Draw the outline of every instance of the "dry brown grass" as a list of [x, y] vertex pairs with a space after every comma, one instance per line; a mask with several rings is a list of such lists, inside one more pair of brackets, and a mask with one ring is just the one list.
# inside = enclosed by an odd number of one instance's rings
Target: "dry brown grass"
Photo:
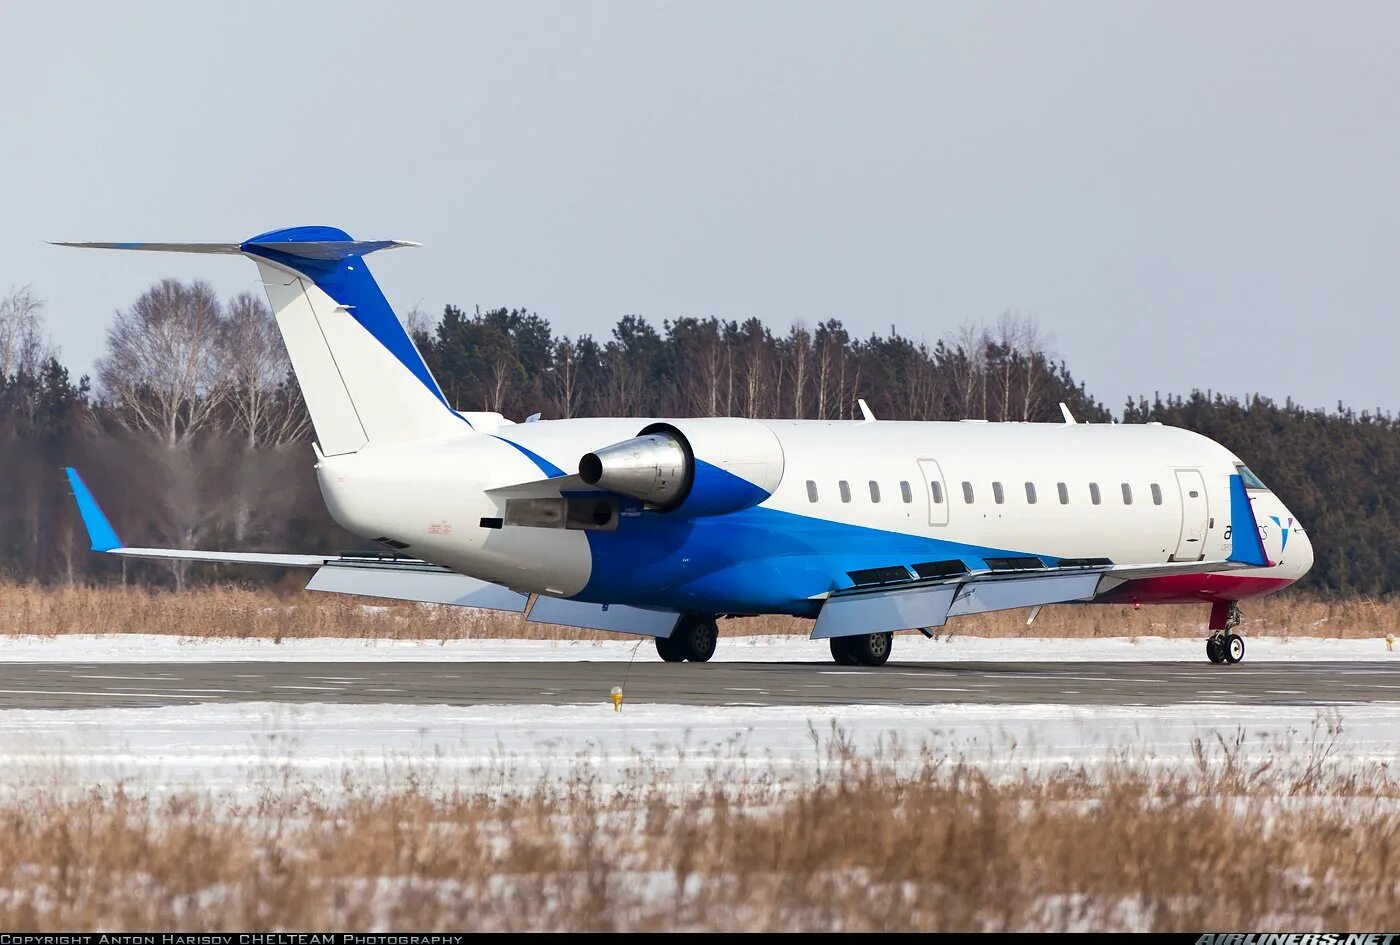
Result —
[[320, 791], [279, 788], [250, 803], [197, 794], [148, 795], [101, 789], [78, 797], [42, 790], [0, 801], [0, 928], [57, 929], [666, 930], [1259, 929], [1377, 929], [1400, 925], [1400, 785], [1385, 771], [1322, 774], [1331, 744], [1325, 738], [1295, 762], [1242, 764], [1237, 746], [1202, 747], [1199, 764], [1170, 770], [1135, 764], [993, 780], [974, 767], [931, 756], [903, 765], [835, 756], [818, 780], [782, 781], [760, 774], [715, 776], [697, 786], [677, 787], [653, 770], [604, 789], [586, 764], [571, 779], [485, 793], [411, 786], [384, 793], [344, 785], [332, 800]]
[[[615, 635], [580, 629], [529, 624], [518, 615], [307, 592], [216, 586], [177, 592], [131, 587], [46, 587], [0, 583], [0, 633], [46, 635], [76, 633], [140, 633], [243, 638], [337, 637], [402, 639], [525, 638], [554, 639], [616, 639]], [[1025, 625], [1026, 611], [1012, 611], [955, 619], [944, 630], [944, 634], [995, 637], [1201, 636], [1209, 610], [1202, 604], [1132, 607], [1117, 605], [1064, 605], [1045, 608], [1030, 628]], [[1244, 603], [1246, 634], [1283, 636], [1368, 637], [1400, 633], [1400, 603], [1362, 599], [1331, 601], [1286, 593]], [[729, 635], [809, 633], [810, 622], [777, 616], [722, 621], [721, 632]]]

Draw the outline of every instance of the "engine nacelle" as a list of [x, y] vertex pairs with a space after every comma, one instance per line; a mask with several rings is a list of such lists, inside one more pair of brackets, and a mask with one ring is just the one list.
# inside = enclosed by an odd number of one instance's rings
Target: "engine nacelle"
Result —
[[585, 483], [646, 502], [652, 509], [695, 517], [725, 514], [754, 506], [765, 500], [778, 486], [784, 471], [783, 452], [774, 432], [764, 424], [751, 419], [707, 418], [650, 424], [636, 437], [587, 454], [580, 460], [579, 475]]

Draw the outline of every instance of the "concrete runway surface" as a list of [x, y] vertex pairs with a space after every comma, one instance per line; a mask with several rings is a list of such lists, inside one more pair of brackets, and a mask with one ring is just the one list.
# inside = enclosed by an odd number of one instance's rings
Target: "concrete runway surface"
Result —
[[921, 705], [963, 703], [986, 705], [1055, 704], [1090, 706], [1220, 704], [1299, 706], [1400, 701], [1400, 674], [1394, 662], [1245, 663], [1233, 666], [1171, 662], [1115, 663], [1047, 662], [895, 663], [879, 668], [847, 668], [818, 663], [753, 663], [665, 664], [646, 658], [629, 665], [625, 662], [411, 662], [9, 663], [0, 665], [0, 708], [70, 709], [250, 702], [410, 705], [569, 705], [604, 702], [611, 687], [624, 684], [629, 705], [643, 702], [691, 705]]

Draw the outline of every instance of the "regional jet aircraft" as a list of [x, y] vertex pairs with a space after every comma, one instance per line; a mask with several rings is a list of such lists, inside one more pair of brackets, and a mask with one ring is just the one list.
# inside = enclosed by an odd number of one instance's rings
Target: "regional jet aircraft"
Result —
[[244, 255], [257, 265], [315, 429], [315, 470], [330, 514], [346, 529], [386, 549], [384, 555], [268, 554], [126, 547], [75, 470], [67, 471], [95, 552], [121, 556], [310, 568], [312, 590], [519, 612], [528, 620], [652, 637], [663, 661], [707, 661], [717, 649], [717, 619], [777, 613], [809, 618], [839, 665], [881, 665], [889, 658], [895, 631], [936, 628], [961, 615], [1070, 602], [1133, 603], [1199, 602], [1211, 606], [1206, 654], [1213, 664], [1242, 660], [1238, 600], [1284, 588], [1307, 572], [1314, 558], [1307, 534], [1278, 498], [1229, 449], [1193, 432], [1162, 426], [1065, 423], [905, 422], [855, 421], [707, 418], [579, 419], [513, 423], [496, 413], [461, 412], [450, 404], [366, 267], [368, 254], [413, 243], [355, 240], [337, 228], [299, 226], [228, 244], [65, 243], [85, 247]]

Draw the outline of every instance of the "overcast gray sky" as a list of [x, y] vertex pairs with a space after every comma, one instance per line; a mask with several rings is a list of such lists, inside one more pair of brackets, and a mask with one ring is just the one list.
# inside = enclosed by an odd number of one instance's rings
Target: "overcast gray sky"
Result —
[[208, 278], [223, 294], [256, 287], [254, 267], [234, 258], [87, 253], [44, 246], [41, 239], [238, 240], [277, 226], [329, 223], [362, 238], [413, 238], [426, 247], [376, 256], [373, 268], [395, 306], [529, 306], [565, 332], [605, 334], [620, 315], [760, 317], [776, 329], [837, 316], [858, 333], [898, 331], [929, 340], [1010, 309], [1034, 316], [1079, 377], [1116, 411], [1127, 394], [1202, 388], [1295, 397], [1308, 405], [1400, 408], [1396, 372], [1400, 173], [1400, 6], [1378, 3], [397, 3], [371, 3], [8, 3], [0, 7], [0, 181], [0, 288], [29, 283], [47, 301], [50, 331], [70, 364], [84, 371], [99, 353], [110, 315], [161, 275]]

